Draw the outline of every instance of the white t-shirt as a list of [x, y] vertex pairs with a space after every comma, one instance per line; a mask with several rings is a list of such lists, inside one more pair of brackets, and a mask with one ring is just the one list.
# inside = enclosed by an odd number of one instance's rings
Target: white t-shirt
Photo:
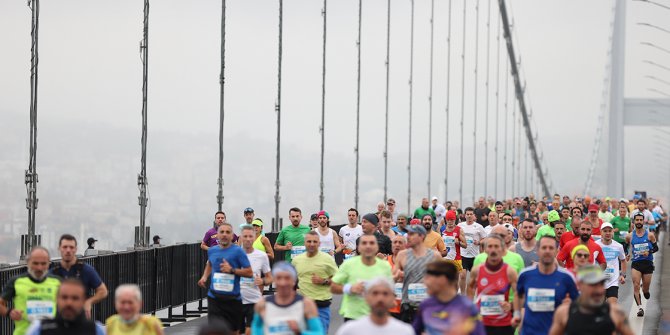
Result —
[[609, 245], [605, 245], [602, 240], [595, 241], [602, 249], [607, 263], [607, 267], [605, 271], [605, 274], [607, 278], [605, 285], [605, 289], [614, 286], [618, 286], [619, 284], [618, 280], [620, 275], [620, 267], [619, 260], [625, 260], [626, 258], [623, 247], [619, 242], [612, 240], [612, 243]]
[[341, 227], [339, 231], [339, 234], [342, 238], [346, 248], [350, 250], [356, 250], [356, 241], [359, 237], [363, 235], [362, 226], [357, 224], [355, 228], [352, 228], [348, 225]]
[[468, 258], [474, 258], [480, 253], [480, 249], [479, 245], [474, 245], [475, 240], [479, 242], [487, 236], [483, 226], [475, 221], [471, 224], [467, 224], [467, 222], [462, 222], [457, 225], [460, 229], [461, 234], [465, 237], [467, 244], [467, 248], [461, 248], [461, 256]]
[[[434, 209], [435, 215], [436, 213], [436, 217], [438, 224], [445, 216], [447, 211], [445, 207], [441, 204], [438, 203]], [[433, 206], [431, 205], [430, 207], [432, 208]]]
[[262, 277], [265, 273], [269, 273], [271, 271], [267, 254], [259, 250], [254, 249], [253, 253], [247, 254], [254, 276], [250, 278], [244, 277], [240, 277], [240, 291], [243, 304], [254, 304], [259, 301], [262, 295], [257, 285], [254, 284], [255, 277]]
[[413, 328], [409, 324], [399, 321], [389, 316], [386, 324], [382, 326], [378, 326], [371, 321], [369, 315], [356, 320], [352, 320], [343, 324], [336, 333], [336, 335], [348, 335], [371, 334], [415, 335]]

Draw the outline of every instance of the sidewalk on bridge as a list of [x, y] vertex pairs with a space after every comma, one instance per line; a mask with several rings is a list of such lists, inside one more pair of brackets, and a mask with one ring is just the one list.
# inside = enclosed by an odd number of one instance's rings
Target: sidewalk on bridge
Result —
[[664, 257], [662, 257], [662, 262], [660, 271], [658, 271], [662, 279], [660, 282], [661, 283], [660, 302], [661, 316], [658, 324], [659, 326], [657, 333], [659, 334], [670, 335], [670, 262], [670, 246], [666, 244], [670, 241], [670, 238], [666, 232], [665, 237], [660, 243], [665, 243], [663, 249], [665, 253]]

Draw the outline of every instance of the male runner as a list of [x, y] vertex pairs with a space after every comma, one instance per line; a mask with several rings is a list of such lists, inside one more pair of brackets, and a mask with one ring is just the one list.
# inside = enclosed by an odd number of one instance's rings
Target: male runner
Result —
[[596, 242], [602, 249], [607, 262], [607, 266], [604, 272], [604, 276], [606, 277], [605, 288], [605, 296], [608, 301], [616, 303], [618, 300], [618, 294], [619, 284], [623, 285], [625, 283], [627, 263], [625, 253], [622, 245], [616, 241], [613, 240], [614, 233], [612, 223], [606, 222], [601, 227], [602, 239]]
[[640, 287], [640, 283], [642, 280], [642, 291], [645, 299], [650, 300], [650, 294], [649, 290], [653, 273], [655, 268], [653, 262], [653, 254], [659, 250], [655, 234], [647, 231], [644, 222], [645, 218], [643, 212], [638, 212], [633, 217], [633, 221], [635, 228], [632, 233], [625, 238], [631, 247], [632, 263], [631, 265], [632, 271], [633, 290], [635, 302], [639, 309], [637, 314], [638, 318], [644, 316], [644, 311], [641, 306]]
[[249, 226], [243, 226], [240, 237], [241, 245], [249, 260], [254, 277], [240, 277], [240, 291], [242, 298], [242, 321], [239, 329], [245, 329], [245, 334], [249, 335], [254, 312], [254, 305], [262, 298], [264, 287], [272, 283], [272, 279], [269, 258], [265, 252], [255, 249], [253, 245], [255, 238], [255, 232], [253, 227]]
[[280, 232], [274, 246], [275, 251], [285, 251], [284, 260], [290, 263], [292, 258], [300, 254], [305, 252], [304, 239], [304, 235], [311, 230], [310, 227], [300, 224], [302, 218], [302, 214], [299, 208], [294, 207], [289, 210], [289, 218], [292, 224], [283, 228]]

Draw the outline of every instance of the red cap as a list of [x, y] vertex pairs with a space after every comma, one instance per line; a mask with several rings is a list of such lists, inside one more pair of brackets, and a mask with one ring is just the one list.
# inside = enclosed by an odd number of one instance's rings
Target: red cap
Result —
[[598, 212], [599, 210], [599, 206], [596, 204], [590, 204], [588, 208], [588, 211], [591, 212], [593, 211]]
[[410, 222], [410, 225], [419, 225], [421, 224], [421, 220], [414, 218], [416, 219], [412, 219]]
[[446, 221], [447, 220], [456, 220], [457, 216], [455, 212], [452, 210], [448, 210], [445, 216]]

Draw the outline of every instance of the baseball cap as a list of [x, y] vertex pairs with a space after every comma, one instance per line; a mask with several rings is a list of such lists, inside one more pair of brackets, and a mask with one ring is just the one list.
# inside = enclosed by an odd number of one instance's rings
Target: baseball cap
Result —
[[329, 213], [323, 210], [322, 210], [317, 213], [317, 217], [322, 215], [329, 219], [330, 217], [329, 218]]
[[613, 230], [613, 225], [609, 222], [604, 222], [601, 226], [600, 230], [607, 228], [612, 228]]
[[397, 203], [396, 202], [394, 198], [388, 198], [387, 200], [387, 204], [391, 203], [393, 204]]
[[89, 244], [89, 245], [98, 241], [99, 240], [92, 238], [94, 237], [89, 237], [87, 240], [87, 244]]
[[433, 196], [431, 200], [438, 200], [438, 197], [434, 196]]
[[155, 235], [154, 237], [153, 235], [153, 241], [155, 242], [161, 240], [161, 237], [159, 235]]
[[551, 223], [552, 222], [558, 221], [560, 220], [560, 216], [558, 212], [556, 210], [552, 210], [548, 212], [547, 220]]
[[375, 225], [376, 225], [379, 223], [379, 219], [378, 218], [375, 214], [371, 213], [368, 213], [363, 216], [362, 220], [365, 220]]
[[410, 226], [413, 225], [419, 225], [421, 224], [421, 220], [415, 218], [410, 221]]
[[599, 206], [596, 204], [590, 204], [588, 208], [589, 213], [590, 212], [594, 211], [595, 212], [599, 211]]
[[427, 233], [426, 229], [421, 225], [419, 224], [415, 224], [417, 225], [409, 225], [411, 226], [405, 228], [408, 232], [409, 233], [413, 233], [420, 234], [425, 236]]
[[452, 210], [448, 210], [445, 216], [445, 220], [456, 220], [457, 217], [455, 212]]
[[313, 221], [318, 219], [318, 214], [314, 213], [315, 214], [311, 214], [310, 219], [310, 221]]
[[263, 221], [260, 219], [254, 219], [251, 224], [251, 225], [258, 226], [263, 226]]
[[583, 283], [590, 284], [595, 284], [603, 282], [607, 279], [602, 269], [598, 266], [589, 264], [590, 265], [581, 266], [577, 272], [577, 277], [578, 281]]
[[638, 200], [639, 200], [643, 197], [639, 194], [635, 194], [633, 197], [633, 199]]
[[248, 213], [254, 213], [254, 212], [253, 208], [249, 207], [248, 207], [246, 208], [245, 208], [243, 213], [245, 214]]

